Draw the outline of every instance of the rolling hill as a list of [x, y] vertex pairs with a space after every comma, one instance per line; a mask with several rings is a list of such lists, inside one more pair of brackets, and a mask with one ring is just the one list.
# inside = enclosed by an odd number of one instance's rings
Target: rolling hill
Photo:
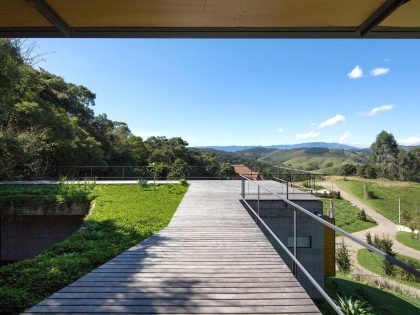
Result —
[[197, 147], [203, 149], [212, 149], [229, 152], [235, 152], [247, 150], [256, 148], [271, 149], [288, 150], [304, 148], [322, 148], [335, 149], [356, 150], [354, 151], [362, 150], [366, 150], [359, 148], [339, 143], [315, 142], [308, 142], [310, 143], [286, 144], [263, 146], [238, 146], [234, 145], [230, 146], [215, 146]]
[[266, 165], [282, 165], [294, 168], [315, 171], [319, 171], [328, 174], [338, 174], [342, 165], [347, 163], [356, 165], [367, 161], [368, 157], [368, 153], [364, 150], [356, 151], [357, 150], [334, 149], [316, 147], [308, 148], [286, 149], [280, 149], [260, 147], [251, 148], [234, 152], [230, 152], [207, 148], [202, 150], [211, 153], [216, 156], [224, 162], [231, 161], [236, 164], [240, 159], [245, 165], [247, 161], [256, 161], [261, 162]]

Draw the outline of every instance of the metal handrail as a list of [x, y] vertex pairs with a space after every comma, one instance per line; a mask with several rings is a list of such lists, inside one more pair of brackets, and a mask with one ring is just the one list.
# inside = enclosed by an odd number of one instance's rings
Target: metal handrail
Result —
[[322, 173], [319, 173], [319, 172], [303, 170], [289, 167], [279, 166], [273, 166], [273, 168], [275, 168], [287, 170], [296, 171], [301, 172], [298, 174], [308, 174], [324, 176], [326, 174]]
[[[322, 288], [303, 266], [296, 257], [296, 209], [300, 211], [324, 225], [357, 243], [358, 244], [383, 257], [384, 259], [414, 275], [420, 278], [420, 271], [400, 260], [386, 253], [367, 243], [316, 215], [299, 205], [285, 198], [281, 194], [276, 193], [245, 176], [241, 176], [241, 194], [242, 200], [249, 209], [255, 216], [257, 220], [261, 223], [270, 234], [290, 257], [293, 261], [301, 270], [312, 284], [338, 314], [343, 315], [341, 310]], [[262, 189], [277, 197], [287, 204], [293, 207], [294, 211], [294, 253], [293, 255], [268, 226], [259, 215], [259, 203], [260, 189]], [[245, 198], [245, 181], [250, 182], [258, 187], [258, 214], [248, 203]]]

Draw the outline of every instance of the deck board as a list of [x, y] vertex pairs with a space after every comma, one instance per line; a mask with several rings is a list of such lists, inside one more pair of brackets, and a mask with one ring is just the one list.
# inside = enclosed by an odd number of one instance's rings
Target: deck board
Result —
[[[320, 314], [315, 305], [248, 214], [239, 201], [240, 182], [235, 181], [194, 181], [191, 185], [167, 228], [138, 244], [59, 291], [29, 310], [24, 314], [237, 314]], [[271, 190], [278, 188], [279, 184], [269, 182]]]

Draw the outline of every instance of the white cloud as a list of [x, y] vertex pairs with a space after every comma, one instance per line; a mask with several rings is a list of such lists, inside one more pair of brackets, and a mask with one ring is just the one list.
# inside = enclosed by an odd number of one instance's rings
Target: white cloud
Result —
[[326, 127], [332, 126], [338, 123], [346, 120], [345, 116], [340, 114], [337, 114], [337, 115], [326, 120], [319, 125], [318, 128], [319, 129]]
[[363, 114], [363, 115], [368, 116], [373, 116], [381, 112], [390, 110], [394, 108], [394, 105], [390, 104], [386, 104], [376, 107], [372, 108], [371, 110]]
[[313, 131], [308, 131], [310, 132], [300, 134], [296, 134], [296, 139], [301, 139], [299, 140], [314, 138], [318, 136], [319, 134], [319, 132]]
[[409, 137], [398, 141], [399, 144], [409, 146], [415, 146], [420, 145], [420, 137], [412, 136]]
[[363, 73], [363, 71], [359, 65], [358, 65], [354, 67], [351, 72], [347, 73], [347, 75], [350, 79], [354, 79], [361, 78], [364, 76]]
[[348, 131], [347, 131], [339, 137], [339, 143], [344, 143], [351, 135], [352, 134]]
[[392, 60], [389, 58], [384, 58], [384, 62], [389, 62]]
[[284, 129], [283, 128], [279, 128], [276, 130], [280, 133], [283, 133]]
[[390, 70], [390, 68], [378, 67], [379, 68], [375, 68], [369, 72], [373, 76], [378, 76], [387, 74]]

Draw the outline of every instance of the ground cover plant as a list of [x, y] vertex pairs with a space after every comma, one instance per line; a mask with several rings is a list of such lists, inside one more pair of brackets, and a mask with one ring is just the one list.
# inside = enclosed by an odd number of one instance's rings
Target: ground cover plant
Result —
[[404, 221], [408, 221], [408, 217], [414, 217], [420, 210], [420, 184], [408, 182], [393, 182], [381, 180], [367, 180], [367, 189], [370, 195], [365, 199], [364, 180], [352, 179], [348, 180], [339, 180], [335, 182], [339, 187], [341, 189], [347, 191], [376, 211], [395, 223], [398, 223], [398, 198], [401, 198], [401, 206], [402, 218]]
[[137, 185], [97, 185], [95, 189], [97, 196], [93, 201], [95, 205], [90, 215], [86, 218], [82, 229], [72, 235], [62, 242], [53, 246], [33, 259], [28, 259], [7, 265], [0, 268], [0, 314], [17, 314], [77, 279], [108, 260], [167, 226], [188, 187], [178, 184], [174, 185], [159, 185], [147, 188], [142, 188]]
[[25, 203], [32, 201], [48, 201], [55, 202], [59, 204], [75, 201], [91, 201], [95, 196], [95, 181], [88, 181], [88, 180], [76, 183], [71, 183], [63, 179], [56, 185], [26, 184], [28, 185], [7, 185], [9, 184], [0, 185], [0, 205], [6, 206], [10, 204]]
[[[353, 205], [348, 201], [344, 199], [334, 199], [333, 203], [334, 209], [334, 216], [336, 220], [336, 225], [341, 228], [350, 233], [359, 231], [370, 228], [376, 225], [376, 222], [370, 217], [366, 215], [366, 220], [362, 220], [360, 216], [360, 209]], [[330, 207], [330, 199], [326, 198], [323, 198], [323, 208], [324, 214], [328, 214], [328, 210]]]
[[396, 237], [399, 242], [405, 245], [420, 251], [420, 239], [418, 235], [416, 236], [412, 233], [411, 232], [407, 232], [399, 231]]
[[[370, 271], [375, 273], [381, 276], [389, 278], [413, 287], [420, 288], [420, 284], [419, 279], [398, 267], [394, 267], [393, 275], [387, 275], [384, 269], [383, 259], [377, 254], [373, 253], [366, 249], [360, 249], [357, 254], [357, 259], [359, 264]], [[420, 269], [420, 260], [402, 255], [400, 254], [396, 254], [396, 258], [406, 262], [411, 265], [417, 269]]]
[[[366, 279], [360, 281], [356, 280], [349, 274], [337, 273], [336, 277], [331, 277], [326, 279], [325, 287], [328, 294], [335, 299], [339, 296], [352, 297], [361, 301], [366, 301], [368, 305], [372, 307], [372, 314], [390, 315], [411, 314], [417, 314], [420, 304], [420, 300], [384, 288], [379, 288], [372, 282]], [[333, 311], [327, 312], [327, 314], [335, 314]]]

